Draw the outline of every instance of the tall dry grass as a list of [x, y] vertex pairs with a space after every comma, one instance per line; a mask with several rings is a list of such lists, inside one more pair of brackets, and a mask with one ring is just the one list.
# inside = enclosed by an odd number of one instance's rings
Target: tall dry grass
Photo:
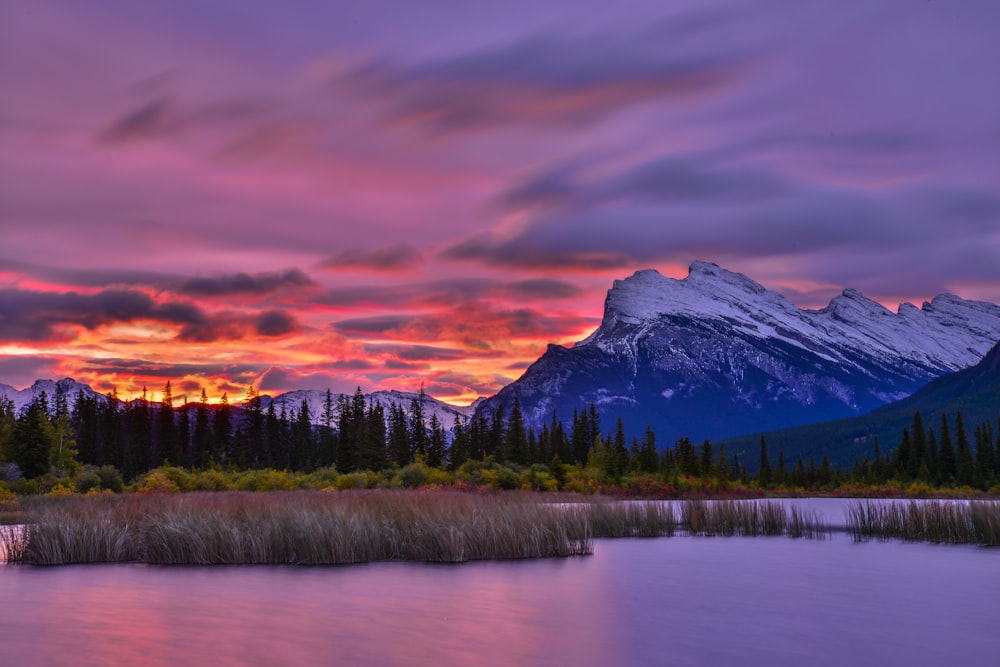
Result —
[[1000, 546], [1000, 502], [986, 501], [913, 501], [906, 502], [864, 501], [853, 504], [848, 511], [848, 528], [856, 541], [898, 539], [942, 543], [975, 544], [986, 546]]
[[344, 564], [386, 560], [409, 560], [435, 562], [568, 556], [593, 552], [586, 516], [518, 496], [484, 496], [474, 494], [382, 491], [338, 493], [296, 492], [195, 494], [160, 496], [77, 497], [53, 499], [34, 509], [20, 549], [8, 552], [8, 561], [47, 565], [77, 563], [134, 561], [158, 564]]

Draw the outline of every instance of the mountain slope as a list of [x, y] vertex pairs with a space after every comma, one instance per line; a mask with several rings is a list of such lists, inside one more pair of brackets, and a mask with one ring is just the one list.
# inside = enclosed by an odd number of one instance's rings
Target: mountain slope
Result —
[[0, 395], [13, 401], [17, 412], [31, 403], [44, 392], [51, 408], [54, 404], [57, 390], [57, 386], [61, 388], [70, 406], [74, 404], [78, 392], [82, 390], [89, 398], [98, 394], [88, 385], [77, 382], [70, 378], [63, 378], [57, 382], [50, 379], [40, 379], [35, 381], [32, 386], [19, 391], [10, 385], [0, 384]]
[[[472, 408], [451, 405], [425, 394], [421, 395], [417, 393], [391, 390], [387, 391], [376, 391], [365, 395], [366, 404], [373, 401], [383, 407], [387, 415], [390, 404], [399, 404], [408, 414], [412, 400], [416, 399], [420, 400], [425, 422], [429, 425], [432, 415], [436, 415], [444, 428], [450, 431], [457, 419], [471, 416]], [[262, 397], [262, 406], [266, 410], [270, 402], [274, 401], [276, 410], [280, 412], [282, 404], [288, 412], [300, 410], [303, 399], [308, 404], [312, 423], [320, 425], [326, 395], [326, 391], [312, 390], [295, 390], [275, 397]], [[335, 393], [331, 396], [335, 407], [339, 394]]]
[[825, 451], [832, 463], [850, 466], [855, 458], [872, 457], [874, 438], [878, 437], [882, 453], [897, 446], [903, 429], [911, 425], [915, 411], [920, 411], [925, 426], [939, 431], [942, 413], [947, 414], [953, 430], [955, 412], [961, 411], [967, 428], [972, 429], [977, 424], [988, 421], [994, 424], [1000, 414], [1000, 343], [991, 349], [978, 364], [973, 367], [939, 377], [908, 397], [880, 407], [863, 416], [732, 438], [723, 442], [727, 452], [737, 454], [753, 467], [758, 463], [760, 437], [765, 436], [772, 458], [779, 451], [785, 451], [786, 460], [793, 461], [800, 456], [806, 460], [811, 454], [818, 461]]
[[681, 436], [713, 439], [860, 414], [908, 395], [935, 377], [975, 364], [1000, 336], [1000, 306], [942, 295], [919, 308], [904, 303], [895, 314], [854, 290], [846, 290], [819, 311], [803, 310], [743, 275], [703, 262], [694, 262], [684, 280], [669, 279], [652, 270], [640, 271], [623, 281], [616, 281], [607, 296], [602, 324], [592, 335], [570, 348], [551, 346], [520, 378], [478, 406], [490, 414], [501, 403], [508, 411], [517, 396], [529, 423], [538, 426], [550, 419], [554, 408], [565, 421], [575, 408], [594, 403], [605, 417], [605, 431], [619, 415], [633, 434], [650, 424], [665, 443]]

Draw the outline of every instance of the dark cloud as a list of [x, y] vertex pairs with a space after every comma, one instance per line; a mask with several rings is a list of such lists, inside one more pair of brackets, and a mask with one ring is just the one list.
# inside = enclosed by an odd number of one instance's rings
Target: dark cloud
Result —
[[513, 339], [561, 338], [580, 331], [591, 319], [568, 315], [550, 314], [526, 308], [505, 309], [478, 302], [470, 302], [436, 312], [411, 315], [398, 315], [347, 319], [333, 324], [334, 328], [343, 335], [362, 337], [376, 335], [385, 339], [427, 343], [443, 341], [460, 343], [478, 352], [505, 347]]
[[625, 174], [608, 185], [607, 197], [638, 197], [664, 201], [702, 201], [712, 205], [733, 204], [739, 205], [789, 195], [793, 189], [781, 179], [761, 170], [719, 168], [706, 159], [691, 156], [679, 157], [670, 156], [644, 165]]
[[[270, 367], [260, 378], [258, 388], [261, 391], [281, 392], [295, 389], [302, 390], [315, 390], [324, 391], [328, 389], [335, 393], [344, 393], [353, 392], [354, 387], [350, 386], [350, 382], [341, 377], [322, 372], [313, 372], [284, 367]], [[300, 407], [288, 405], [287, 408]]]
[[457, 348], [447, 348], [423, 345], [402, 345], [390, 343], [364, 344], [365, 353], [376, 355], [384, 355], [408, 361], [445, 361], [465, 359], [469, 356], [467, 351]]
[[339, 269], [367, 269], [376, 271], [392, 272], [413, 269], [422, 262], [422, 254], [410, 244], [401, 243], [388, 247], [368, 250], [352, 249], [345, 250], [330, 257], [319, 264], [320, 268]]
[[606, 247], [578, 250], [536, 244], [524, 234], [513, 239], [496, 240], [491, 234], [478, 234], [457, 243], [443, 250], [440, 255], [443, 259], [482, 262], [490, 265], [537, 269], [565, 269], [579, 271], [601, 271], [632, 266], [637, 258], [627, 252]]
[[99, 139], [104, 142], [113, 144], [159, 137], [170, 132], [177, 127], [173, 101], [168, 97], [161, 97], [148, 102], [118, 118], [100, 134]]
[[84, 372], [105, 375], [111, 373], [132, 376], [161, 378], [165, 380], [178, 380], [186, 376], [227, 377], [234, 381], [251, 383], [262, 370], [261, 365], [249, 364], [205, 364], [183, 363], [166, 363], [130, 358], [95, 358], [87, 360], [86, 365], [80, 369]]
[[560, 280], [540, 278], [541, 279], [530, 279], [509, 283], [503, 286], [503, 290], [508, 296], [524, 300], [545, 300], [569, 298], [580, 294], [580, 288], [570, 283]]
[[270, 310], [255, 314], [249, 314], [227, 311], [213, 314], [196, 323], [184, 326], [176, 337], [180, 340], [190, 342], [207, 342], [242, 339], [255, 335], [266, 337], [280, 337], [295, 333], [300, 329], [300, 325], [295, 317], [283, 311]]
[[428, 370], [430, 368], [429, 364], [424, 364], [392, 359], [388, 359], [383, 362], [384, 369], [392, 371], [405, 371], [420, 372]]
[[625, 108], [655, 99], [669, 99], [675, 103], [715, 91], [737, 77], [750, 60], [746, 53], [706, 54], [703, 50], [684, 53], [663, 46], [662, 41], [630, 35], [625, 37], [596, 36], [571, 38], [550, 34], [521, 39], [497, 48], [485, 49], [428, 65], [406, 67], [387, 62], [373, 62], [354, 71], [347, 81], [366, 93], [389, 101], [394, 119], [426, 124], [440, 131], [517, 123], [548, 126], [575, 126], [591, 123]]
[[0, 257], [0, 269], [32, 278], [39, 281], [62, 286], [79, 287], [143, 286], [164, 287], [177, 283], [180, 279], [175, 275], [157, 272], [100, 268], [88, 269], [76, 269], [48, 266], [23, 262], [6, 257]]
[[199, 277], [188, 280], [180, 286], [179, 292], [186, 295], [214, 297], [225, 297], [237, 295], [265, 295], [282, 289], [316, 287], [317, 285], [308, 275], [298, 269], [289, 269], [281, 272], [268, 272], [253, 274], [240, 273], [211, 277]]
[[92, 330], [111, 323], [148, 320], [186, 326], [202, 325], [206, 316], [197, 308], [189, 304], [173, 302], [158, 303], [145, 293], [128, 290], [106, 290], [93, 295], [73, 292], [61, 293], [6, 289], [0, 291], [0, 339], [40, 341], [66, 339], [68, 334], [60, 329], [64, 325], [78, 326]]
[[144, 140], [168, 138], [179, 133], [203, 128], [218, 132], [228, 128], [236, 130], [243, 126], [264, 120], [276, 110], [276, 105], [269, 100], [258, 98], [234, 98], [215, 101], [188, 108], [182, 108], [175, 95], [165, 94], [148, 100], [114, 120], [98, 135], [98, 141], [107, 144], [120, 144]]
[[262, 336], [269, 337], [277, 337], [286, 335], [296, 332], [299, 328], [299, 324], [295, 317], [284, 311], [270, 310], [262, 313], [256, 317], [255, 322], [256, 332]]

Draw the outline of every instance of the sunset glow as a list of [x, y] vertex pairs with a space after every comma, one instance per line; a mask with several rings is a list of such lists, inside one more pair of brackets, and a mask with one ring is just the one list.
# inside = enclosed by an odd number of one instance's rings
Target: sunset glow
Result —
[[101, 391], [136, 397], [145, 387], [156, 397], [171, 380], [175, 399], [241, 399], [250, 385], [269, 395], [295, 389], [424, 390], [446, 401], [465, 405], [514, 379], [552, 343], [567, 344], [585, 337], [600, 323], [604, 294], [614, 281], [646, 267], [679, 279], [698, 258], [748, 275], [803, 307], [817, 308], [849, 286], [895, 310], [900, 301], [921, 302], [943, 292], [1000, 303], [1000, 88], [995, 84], [1000, 6], [991, 2], [936, 3], [630, 1], [621, 6], [589, 1], [286, 3], [268, 2], [10, 0], [0, 10], [0, 381], [21, 388], [37, 378], [72, 377]]

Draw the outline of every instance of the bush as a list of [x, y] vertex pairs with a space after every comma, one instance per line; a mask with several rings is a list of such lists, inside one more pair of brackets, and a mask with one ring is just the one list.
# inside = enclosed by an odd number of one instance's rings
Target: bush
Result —
[[236, 480], [235, 485], [236, 490], [248, 491], [290, 490], [296, 488], [296, 481], [289, 472], [270, 469], [251, 470], [241, 474]]
[[101, 487], [116, 493], [121, 493], [124, 489], [124, 482], [118, 469], [111, 465], [103, 465], [96, 471], [101, 480]]
[[395, 477], [401, 485], [407, 488], [416, 488], [427, 485], [431, 468], [422, 462], [414, 462], [403, 467]]
[[77, 492], [82, 493], [86, 493], [92, 489], [99, 489], [102, 485], [102, 480], [96, 468], [88, 465], [83, 468], [77, 475], [74, 481], [74, 485]]
[[179, 493], [181, 489], [174, 481], [170, 479], [162, 469], [156, 469], [139, 478], [137, 481], [135, 490], [139, 493], [148, 494], [168, 494]]
[[197, 489], [201, 491], [223, 491], [230, 490], [231, 482], [229, 477], [221, 471], [214, 469], [208, 470], [196, 473], [195, 478], [195, 484]]
[[381, 479], [379, 475], [371, 471], [364, 471], [340, 475], [337, 479], [335, 485], [337, 490], [364, 489], [373, 489], [379, 486]]

